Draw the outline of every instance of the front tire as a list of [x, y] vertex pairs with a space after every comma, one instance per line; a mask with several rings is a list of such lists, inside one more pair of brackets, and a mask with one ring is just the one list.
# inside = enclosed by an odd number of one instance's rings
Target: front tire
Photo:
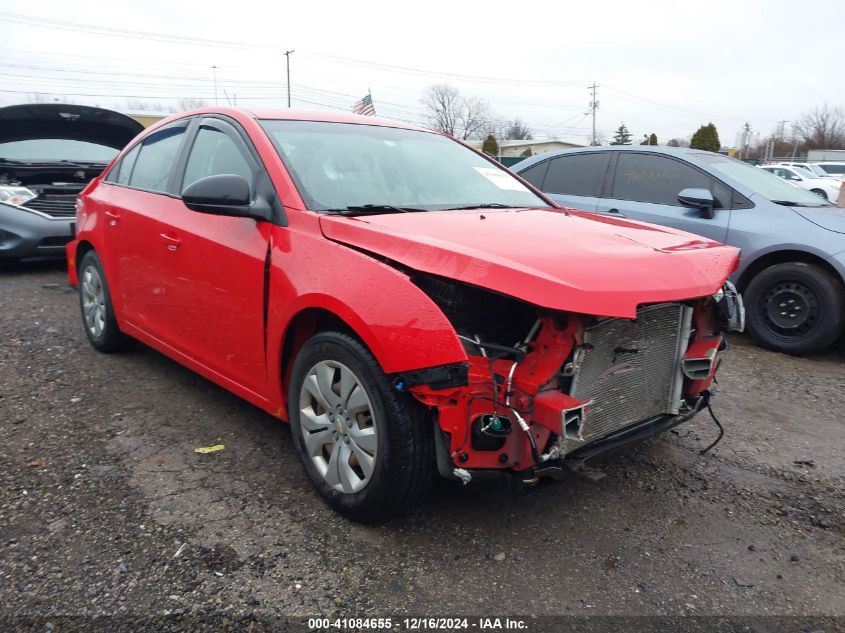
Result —
[[121, 332], [116, 321], [109, 291], [101, 263], [95, 251], [91, 250], [85, 254], [79, 264], [78, 270], [80, 307], [86, 335], [94, 348], [103, 353], [112, 353], [125, 351], [132, 346], [132, 339]]
[[824, 200], [828, 200], [828, 197], [825, 191], [820, 189], [810, 189], [811, 193], [818, 195], [824, 199]]
[[790, 262], [772, 266], [763, 270], [752, 279], [744, 294], [747, 305], [747, 324], [750, 335], [757, 344], [778, 351], [795, 355], [817, 352], [827, 347], [839, 337], [843, 329], [843, 306], [845, 302], [842, 284], [838, 278], [828, 271], [811, 264], [800, 262]]
[[363, 522], [375, 522], [402, 513], [428, 491], [434, 479], [435, 467], [431, 421], [422, 405], [395, 389], [368, 349], [355, 338], [339, 332], [326, 332], [315, 335], [304, 344], [293, 366], [288, 393], [289, 417], [294, 445], [309, 480], [330, 507], [351, 519]]

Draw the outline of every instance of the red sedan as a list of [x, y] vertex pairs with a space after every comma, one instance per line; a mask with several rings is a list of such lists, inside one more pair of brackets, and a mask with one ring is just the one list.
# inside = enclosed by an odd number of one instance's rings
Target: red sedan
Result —
[[584, 460], [671, 427], [691, 417], [706, 404], [726, 329], [742, 327], [741, 302], [726, 279], [739, 262], [737, 249], [671, 229], [562, 209], [497, 163], [445, 135], [387, 120], [290, 111], [215, 109], [184, 113], [163, 121], [138, 136], [79, 197], [76, 238], [68, 247], [70, 281], [78, 285], [84, 328], [94, 348], [107, 353], [124, 350], [137, 339], [291, 424], [294, 444], [309, 479], [331, 507], [357, 520], [375, 520], [405, 509], [424, 493], [437, 474], [465, 482], [497, 470], [530, 481], [560, 474], [566, 460]]

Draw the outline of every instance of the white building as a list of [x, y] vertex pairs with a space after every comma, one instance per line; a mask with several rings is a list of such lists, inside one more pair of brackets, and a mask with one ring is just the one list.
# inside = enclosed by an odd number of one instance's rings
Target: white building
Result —
[[[570, 142], [558, 139], [548, 139], [544, 140], [509, 140], [499, 142], [500, 154], [502, 158], [518, 157], [522, 157], [529, 148], [531, 151], [531, 155], [541, 154], [561, 150], [583, 147], [583, 145]], [[483, 139], [468, 141], [472, 146], [480, 150], [483, 144]]]

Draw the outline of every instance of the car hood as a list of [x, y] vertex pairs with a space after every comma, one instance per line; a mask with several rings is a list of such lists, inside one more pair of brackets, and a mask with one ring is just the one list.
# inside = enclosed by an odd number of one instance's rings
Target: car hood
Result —
[[634, 318], [639, 304], [687, 299], [715, 293], [737, 265], [739, 250], [698, 236], [653, 225], [610, 218], [580, 212], [543, 209], [520, 210], [444, 211], [350, 217], [322, 215], [320, 221], [325, 237], [388, 259], [416, 270], [465, 282], [548, 308], [604, 316]]
[[805, 219], [827, 230], [839, 233], [845, 233], [845, 209], [831, 206], [824, 207], [791, 207], [792, 210]]
[[121, 150], [128, 142], [143, 130], [143, 126], [129, 116], [110, 110], [86, 106], [63, 104], [25, 104], [0, 108], [0, 143], [36, 139], [57, 139], [85, 141]]

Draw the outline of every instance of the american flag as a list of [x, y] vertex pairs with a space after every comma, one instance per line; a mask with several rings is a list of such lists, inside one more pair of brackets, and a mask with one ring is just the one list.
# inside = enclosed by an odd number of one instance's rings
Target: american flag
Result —
[[353, 105], [353, 113], [362, 115], [375, 116], [375, 109], [373, 103], [371, 94], [368, 94]]

